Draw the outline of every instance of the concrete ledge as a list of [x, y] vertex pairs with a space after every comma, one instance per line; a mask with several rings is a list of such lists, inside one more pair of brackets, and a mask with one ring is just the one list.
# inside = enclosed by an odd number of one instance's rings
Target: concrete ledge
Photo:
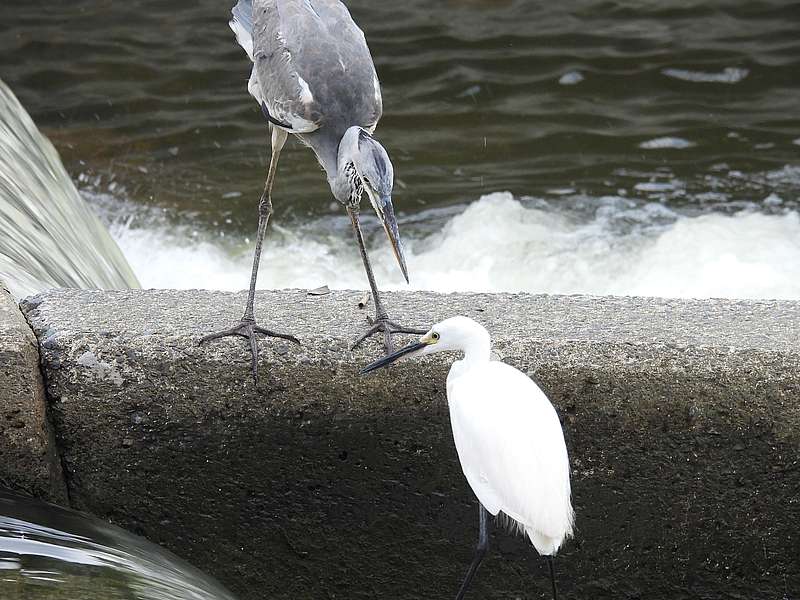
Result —
[[58, 503], [66, 503], [66, 490], [52, 432], [47, 419], [44, 387], [39, 366], [39, 354], [37, 350], [37, 341], [5, 284], [0, 279], [0, 484], [39, 497]]
[[[22, 306], [39, 337], [52, 412], [72, 503], [164, 545], [219, 578], [243, 598], [451, 598], [470, 559], [476, 529], [474, 500], [460, 472], [450, 434], [444, 391], [447, 358], [401, 364], [374, 377], [358, 378], [356, 370], [380, 352], [376, 342], [355, 353], [348, 350], [366, 315], [355, 307], [361, 293], [339, 292], [316, 298], [299, 291], [259, 293], [257, 311], [263, 326], [295, 333], [304, 342], [301, 348], [274, 341], [262, 343], [262, 385], [254, 389], [242, 340], [226, 340], [198, 348], [198, 337], [236, 321], [246, 296], [198, 291], [103, 292], [58, 290], [32, 298]], [[391, 315], [405, 324], [428, 324], [457, 312], [478, 318], [491, 330], [499, 356], [529, 373], [549, 392], [563, 419], [571, 455], [578, 534], [559, 556], [560, 584], [567, 598], [792, 597], [800, 588], [800, 462], [800, 302], [691, 301], [514, 295], [388, 294]], [[493, 549], [476, 582], [474, 598], [539, 598], [549, 594], [545, 566], [523, 542], [499, 531], [492, 537]]]

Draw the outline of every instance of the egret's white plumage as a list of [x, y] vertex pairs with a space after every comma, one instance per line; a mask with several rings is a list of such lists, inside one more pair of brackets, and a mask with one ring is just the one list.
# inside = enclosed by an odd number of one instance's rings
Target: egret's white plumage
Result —
[[526, 375], [512, 366], [491, 359], [489, 335], [484, 328], [472, 319], [458, 316], [435, 325], [425, 337], [431, 340], [433, 332], [439, 334], [439, 341], [425, 346], [423, 354], [446, 350], [463, 350], [464, 358], [453, 363], [447, 378], [447, 393], [453, 436], [464, 475], [483, 506], [495, 517], [500, 511], [516, 522], [527, 535], [539, 553], [545, 555], [555, 554], [565, 538], [572, 534], [574, 518], [570, 500], [569, 463], [561, 425], [555, 410], [542, 390]]
[[[457, 316], [436, 324], [418, 342], [365, 367], [364, 373], [386, 365], [403, 356], [423, 355], [443, 351], [462, 351], [463, 358], [453, 363], [447, 378], [447, 394], [453, 437], [464, 475], [485, 510], [495, 516], [502, 513], [524, 532], [540, 554], [552, 557], [573, 531], [574, 513], [571, 504], [568, 455], [558, 415], [543, 391], [526, 375], [510, 365], [491, 359], [491, 340], [485, 328], [468, 317]], [[482, 556], [480, 551], [459, 594], [460, 599]]]
[[447, 382], [447, 391], [453, 435], [463, 472], [475, 494], [487, 510], [495, 516], [501, 511], [516, 522], [527, 535], [539, 553], [545, 555], [555, 554], [564, 539], [572, 534], [573, 514], [570, 502], [569, 463], [560, 423], [555, 411], [545, 395], [531, 379], [513, 367], [497, 361], [482, 361], [474, 365], [458, 361], [451, 369]]

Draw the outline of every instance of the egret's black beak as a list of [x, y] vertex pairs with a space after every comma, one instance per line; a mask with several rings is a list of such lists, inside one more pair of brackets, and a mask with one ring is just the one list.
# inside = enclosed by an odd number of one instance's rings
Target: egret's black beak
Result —
[[361, 376], [370, 372], [389, 365], [406, 355], [416, 352], [425, 348], [428, 344], [424, 342], [418, 342], [407, 346], [370, 364], [363, 368], [360, 372]]

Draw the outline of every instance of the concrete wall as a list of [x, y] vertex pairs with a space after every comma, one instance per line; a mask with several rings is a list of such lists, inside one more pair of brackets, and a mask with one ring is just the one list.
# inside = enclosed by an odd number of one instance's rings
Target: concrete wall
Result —
[[47, 411], [37, 348], [37, 340], [19, 310], [16, 302], [0, 278], [0, 485], [35, 496], [61, 503], [66, 502], [66, 490], [52, 432], [47, 417]]
[[[245, 296], [197, 291], [100, 292], [59, 290], [40, 295], [22, 305], [41, 345], [50, 409], [72, 503], [164, 545], [219, 578], [243, 599], [352, 598], [452, 598], [470, 559], [476, 533], [476, 503], [461, 475], [452, 442], [444, 393], [448, 357], [404, 363], [370, 377], [357, 377], [357, 370], [380, 353], [377, 341], [354, 353], [347, 346], [362, 328], [365, 313], [355, 308], [361, 293], [340, 292], [315, 298], [298, 291], [259, 293], [257, 311], [264, 326], [293, 332], [304, 342], [300, 349], [278, 340], [262, 343], [261, 382], [257, 389], [248, 375], [248, 356], [241, 340], [225, 340], [199, 348], [195, 342], [202, 335], [236, 321]], [[551, 396], [563, 420], [571, 457], [577, 536], [565, 546], [557, 562], [562, 592], [572, 598], [797, 598], [800, 592], [800, 302], [691, 301], [514, 295], [389, 294], [386, 299], [393, 317], [405, 323], [426, 325], [457, 312], [479, 319], [492, 331], [498, 356], [529, 373]], [[545, 564], [520, 539], [496, 530], [490, 555], [478, 575], [472, 598], [541, 598], [549, 595]]]

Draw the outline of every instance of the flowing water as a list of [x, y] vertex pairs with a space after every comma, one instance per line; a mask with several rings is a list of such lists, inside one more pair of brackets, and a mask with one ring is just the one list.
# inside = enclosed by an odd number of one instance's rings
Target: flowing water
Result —
[[0, 79], [0, 277], [7, 281], [12, 292], [20, 296], [49, 287], [88, 287], [117, 288], [138, 287], [137, 280], [113, 239], [79, 194], [50, 143], [43, 137], [7, 86]]
[[[431, 289], [800, 298], [800, 3], [783, 0], [569, 0], [563, 3], [522, 0], [469, 0], [385, 2], [354, 0], [347, 4], [367, 35], [383, 88], [385, 115], [376, 133], [395, 161], [395, 200], [408, 250], [412, 287]], [[0, 5], [0, 72], [62, 154], [68, 171], [116, 239], [145, 287], [245, 288], [267, 153], [265, 123], [245, 88], [250, 66], [227, 26], [230, 3], [217, 0], [45, 1]], [[336, 205], [309, 150], [291, 142], [282, 155], [274, 197], [276, 211], [259, 282], [263, 287], [365, 287], [360, 262], [343, 209]], [[403, 288], [402, 279], [376, 221], [364, 213], [380, 285]]]
[[234, 600], [233, 596], [218, 583], [170, 553], [147, 541], [97, 519], [0, 490], [0, 597], [4, 600]]

